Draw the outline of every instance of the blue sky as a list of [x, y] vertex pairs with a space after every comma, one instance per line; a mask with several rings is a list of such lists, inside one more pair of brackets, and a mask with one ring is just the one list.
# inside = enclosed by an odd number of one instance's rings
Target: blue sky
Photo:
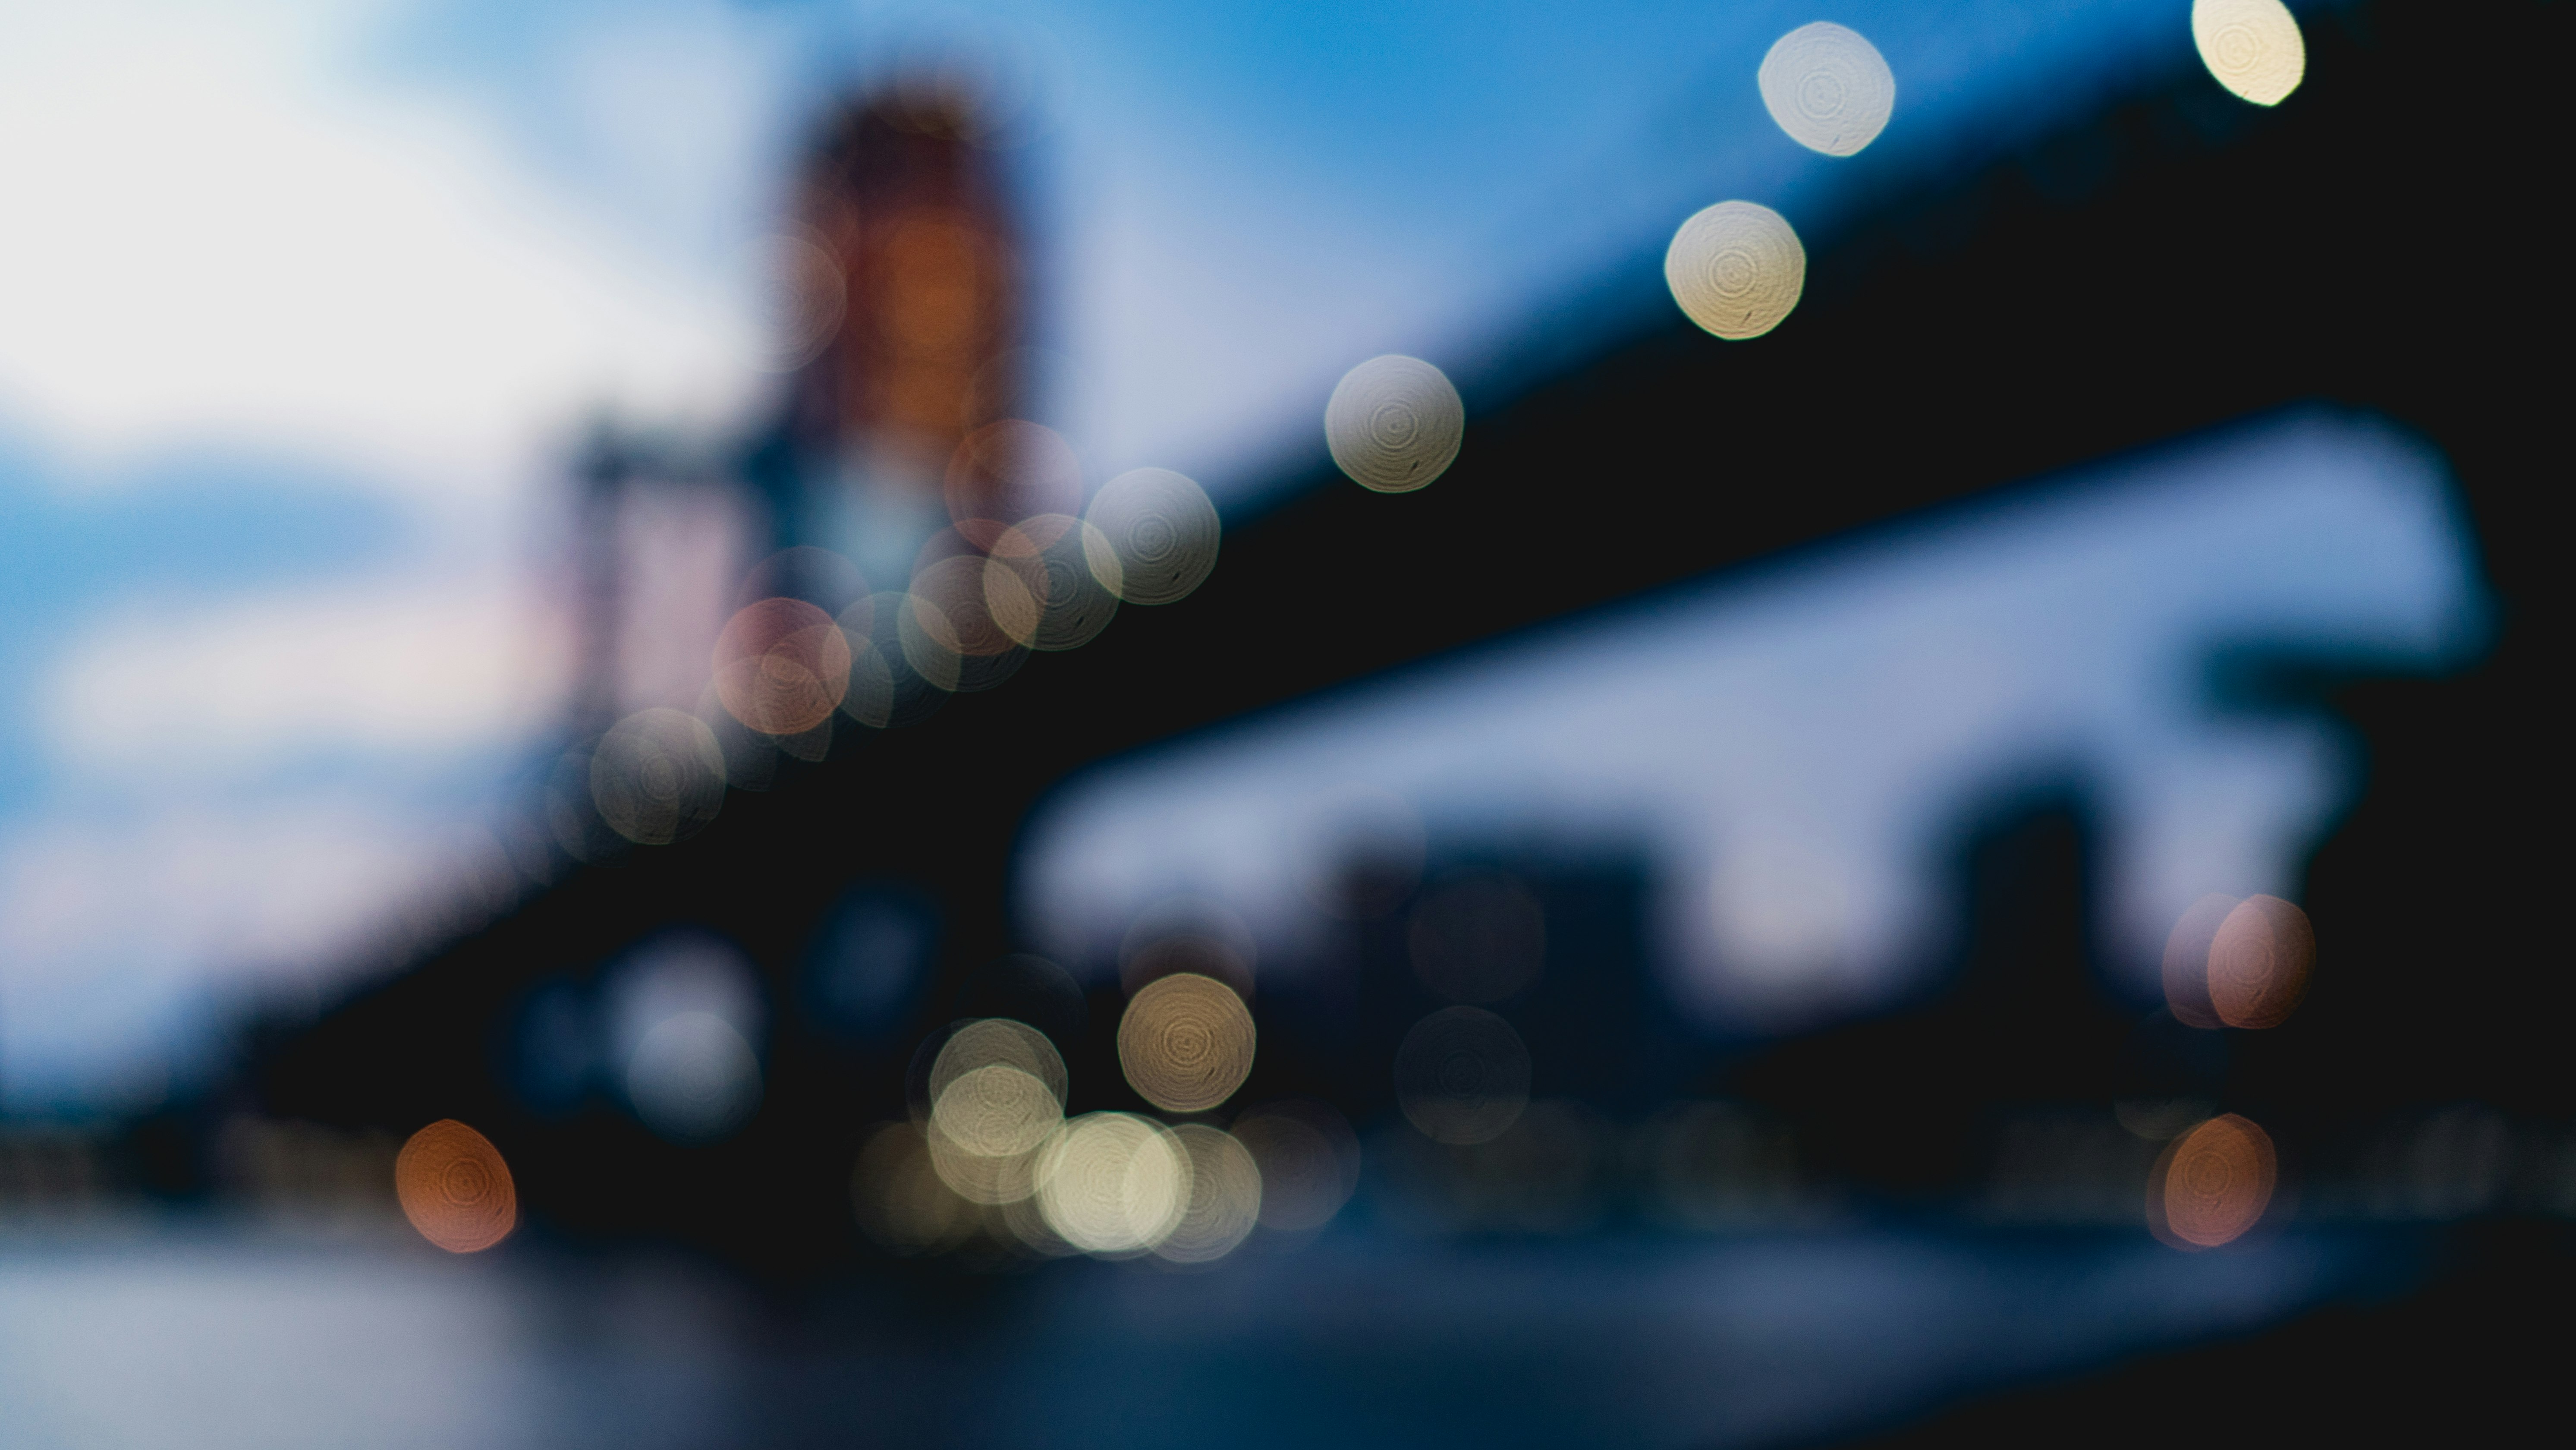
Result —
[[[1352, 362], [1395, 349], [1440, 361], [1474, 391], [1538, 325], [1561, 337], [1614, 334], [1663, 305], [1654, 261], [1680, 218], [1727, 196], [1766, 201], [1816, 236], [1880, 184], [1988, 154], [2115, 89], [2192, 66], [2185, 0], [1932, 4], [1404, 5], [503, 3], [107, 0], [78, 7], [13, 6], [0, 106], [0, 532], [0, 1109], [141, 1101], [186, 1073], [232, 997], [311, 990], [405, 910], [491, 868], [513, 780], [547, 744], [566, 669], [561, 458], [597, 410], [709, 433], [741, 425], [764, 397], [751, 271], [790, 151], [822, 98], [904, 54], [981, 54], [1027, 86], [1029, 125], [1009, 159], [1027, 195], [1057, 376], [1051, 411], [1097, 480], [1138, 463], [1177, 466], [1236, 499], [1314, 448], [1323, 397]], [[1876, 146], [1846, 162], [1804, 153], [1767, 123], [1751, 76], [1773, 37], [1823, 17], [1869, 34], [1898, 76], [1896, 116]]]

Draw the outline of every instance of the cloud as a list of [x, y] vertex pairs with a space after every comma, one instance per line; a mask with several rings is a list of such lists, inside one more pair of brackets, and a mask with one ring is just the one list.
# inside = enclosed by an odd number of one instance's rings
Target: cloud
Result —
[[498, 578], [393, 585], [367, 580], [228, 602], [214, 608], [174, 605], [130, 609], [70, 640], [38, 694], [43, 743], [57, 761], [86, 771], [145, 779], [247, 775], [323, 753], [442, 758], [505, 749], [527, 742], [558, 717], [568, 658], [566, 621], [543, 600]]
[[712, 289], [655, 264], [647, 247], [573, 208], [527, 171], [465, 104], [360, 83], [349, 60], [370, 13], [275, 6], [207, 12], [111, 3], [63, 12], [12, 37], [13, 60], [0, 60], [0, 185], [12, 214], [0, 257], [0, 407], [72, 453], [115, 457], [194, 446], [282, 446], [436, 498], [486, 495], [526, 483], [538, 449], [592, 406], [613, 405], [662, 418], [720, 415], [748, 398], [755, 340], [746, 314]]

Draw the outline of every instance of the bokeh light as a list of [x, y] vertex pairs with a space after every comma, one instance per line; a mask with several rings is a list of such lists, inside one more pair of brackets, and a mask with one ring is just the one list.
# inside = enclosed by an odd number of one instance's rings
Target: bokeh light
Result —
[[2176, 1019], [2196, 1028], [2215, 1028], [2222, 1025], [2211, 999], [2209, 973], [2210, 951], [2222, 923], [2239, 904], [2239, 898], [2213, 892], [2200, 897], [2180, 917], [2168, 937], [2162, 961], [2162, 980], [2169, 1007]]
[[729, 1136], [747, 1122], [762, 1098], [762, 1074], [758, 1057], [739, 1029], [719, 1014], [686, 1010], [663, 1019], [645, 1033], [628, 1060], [626, 1084], [628, 1098], [644, 1123], [665, 1138], [684, 1143], [710, 1142]]
[[964, 1073], [951, 1082], [936, 1100], [931, 1121], [940, 1133], [965, 1152], [984, 1157], [1010, 1157], [1029, 1153], [1042, 1144], [1062, 1119], [1060, 1105], [1054, 1094], [1039, 1079], [1016, 1067], [996, 1062]]
[[1202, 1112], [1218, 1106], [1240, 1086], [1252, 1068], [1257, 1037], [1251, 1014], [1235, 991], [1224, 983], [1196, 973], [1179, 972], [1146, 983], [1131, 999], [1119, 1025], [1117, 1042], [1122, 1071], [1138, 1093], [1159, 1108], [1176, 1113]]
[[592, 801], [601, 819], [625, 839], [644, 845], [669, 844], [690, 836], [715, 818], [722, 806], [726, 784], [722, 750], [709, 726], [687, 712], [658, 706], [627, 717], [609, 731], [591, 755], [589, 774]]
[[1478, 871], [1435, 885], [1415, 906], [1408, 928], [1408, 944], [1415, 973], [1429, 991], [1454, 1003], [1490, 1004], [1519, 992], [1538, 977], [1544, 960], [1546, 937], [1544, 913], [1537, 898], [1522, 884], [1500, 873]]
[[720, 635], [714, 658], [715, 686], [726, 710], [744, 725], [772, 736], [799, 736], [827, 722], [846, 694], [851, 661], [850, 645], [831, 614], [799, 598], [775, 597], [754, 602], [737, 612]]
[[1093, 1112], [1072, 1121], [1048, 1143], [1038, 1170], [1038, 1203], [1046, 1225], [1067, 1243], [1084, 1252], [1105, 1257], [1131, 1256], [1152, 1250], [1177, 1228], [1190, 1200], [1190, 1157], [1170, 1131], [1151, 1120], [1125, 1113]]
[[515, 1183], [501, 1154], [482, 1134], [461, 1122], [445, 1118], [420, 1129], [404, 1144], [395, 1162], [395, 1188], [405, 1218], [431, 1243], [452, 1253], [474, 1253], [497, 1244], [511, 1232], [517, 1221]]
[[790, 372], [815, 359], [838, 333], [846, 314], [847, 286], [840, 264], [818, 239], [805, 235], [785, 234], [766, 239], [755, 262], [767, 349], [761, 363], [766, 371]]
[[1248, 1236], [1259, 1221], [1263, 1187], [1261, 1173], [1250, 1150], [1232, 1135], [1204, 1124], [1185, 1124], [1172, 1129], [1172, 1136], [1188, 1157], [1189, 1191], [1178, 1223], [1152, 1250], [1160, 1257], [1181, 1264], [1207, 1263], [1226, 1256]]
[[1061, 1056], [1044, 1033], [1011, 1018], [984, 1018], [954, 1024], [938, 1047], [911, 1094], [915, 1110], [925, 1118], [925, 1144], [938, 1177], [957, 1195], [978, 1205], [1004, 1205], [1027, 1198], [1037, 1188], [1040, 1159], [1060, 1121], [1069, 1081]]
[[1077, 648], [1095, 638], [1112, 620], [1120, 600], [1092, 572], [1086, 559], [1091, 549], [1108, 550], [1107, 539], [1087, 523], [1065, 514], [1039, 514], [1004, 531], [992, 544], [983, 574], [987, 608], [996, 625], [1018, 644], [1037, 650], [1059, 651]]
[[1267, 1228], [1292, 1235], [1312, 1232], [1330, 1221], [1357, 1190], [1362, 1154], [1358, 1138], [1342, 1115], [1327, 1104], [1307, 1099], [1285, 1099], [1260, 1105], [1237, 1118], [1231, 1133], [1249, 1150], [1261, 1176], [1260, 1223]]
[[1409, 356], [1385, 355], [1363, 362], [1344, 375], [1328, 400], [1325, 419], [1328, 448], [1337, 466], [1354, 481], [1376, 492], [1405, 493], [1429, 485], [1452, 465], [1462, 445], [1465, 419], [1463, 400], [1446, 375], [1433, 364]]
[[1084, 516], [1091, 528], [1082, 535], [1087, 566], [1100, 584], [1126, 603], [1158, 606], [1178, 601], [1194, 591], [1213, 570], [1219, 551], [1221, 523], [1213, 503], [1195, 481], [1168, 469], [1142, 468], [1121, 474], [1103, 486]]
[[2230, 92], [2251, 103], [2272, 107], [2288, 97], [2302, 81], [2305, 67], [2304, 41], [2298, 22], [2282, 0], [2195, 0], [2191, 13], [2193, 39], [2201, 59], [2213, 77]]
[[1733, 341], [1756, 338], [1776, 328], [1797, 305], [1803, 290], [1806, 257], [1797, 233], [1778, 212], [1749, 201], [1729, 200], [1697, 212], [1678, 229], [1668, 249], [1665, 266], [1667, 282], [1678, 305], [1693, 322], [1715, 336]]
[[1883, 56], [1866, 38], [1841, 25], [1819, 20], [1790, 31], [1774, 44], [1759, 67], [1757, 82], [1766, 108], [1781, 130], [1804, 147], [1832, 156], [1851, 156], [1870, 144], [1887, 124], [1895, 97], [1895, 80]]
[[973, 1151], [947, 1135], [934, 1119], [923, 1127], [924, 1141], [936, 1175], [953, 1194], [968, 1202], [990, 1208], [1024, 1200], [1037, 1191], [1040, 1164], [1051, 1138], [1042, 1139], [1036, 1148], [1019, 1154], [989, 1154]]
[[1488, 1141], [1508, 1130], [1528, 1104], [1532, 1061], [1517, 1032], [1501, 1016], [1473, 1006], [1455, 1006], [1427, 1015], [1408, 1032], [1395, 1058], [1395, 1080], [1400, 1108], [1422, 1133], [1443, 1143], [1470, 1144]]
[[1062, 1058], [1045, 1034], [1022, 1022], [999, 1017], [974, 1020], [957, 1025], [933, 1058], [925, 1086], [926, 1101], [934, 1109], [956, 1082], [987, 1067], [1005, 1066], [1029, 1077], [1061, 1104], [1067, 1096], [1069, 1078]]
[[954, 554], [926, 565], [913, 576], [912, 590], [899, 614], [897, 635], [903, 660], [923, 679], [945, 690], [964, 693], [993, 688], [1008, 679], [1028, 653], [994, 622], [984, 591], [984, 559], [978, 554]]
[[2216, 931], [2209, 950], [2207, 972], [2211, 1005], [2218, 1019], [2238, 1028], [2269, 1028], [2284, 1023], [2302, 1000], [2315, 962], [2314, 931], [2305, 913], [2295, 904], [2274, 896], [2256, 895], [2231, 909]]
[[2182, 1247], [2215, 1247], [2240, 1237], [2259, 1221], [2273, 1194], [2277, 1162], [2270, 1138], [2259, 1126], [2240, 1116], [2229, 1114], [2209, 1120], [2176, 1139], [2159, 1159], [2147, 1192], [2150, 1222], [2159, 1236]]
[[[1041, 563], [1026, 551], [1016, 550], [1008, 557], [987, 557], [984, 564], [983, 588], [987, 613], [1007, 636], [1020, 645], [1031, 647], [1043, 619], [1048, 590]], [[1017, 531], [1005, 530], [1006, 536]]]
[[971, 555], [954, 555], [927, 566], [913, 577], [912, 607], [921, 632], [933, 640], [944, 654], [979, 659], [1007, 653], [1017, 644], [994, 620], [984, 594], [984, 559]]
[[981, 520], [1007, 525], [1041, 514], [1066, 513], [1080, 506], [1083, 488], [1080, 463], [1070, 444], [1052, 430], [1031, 422], [1008, 418], [976, 429], [960, 442], [947, 469], [943, 493], [951, 517], [962, 523]]

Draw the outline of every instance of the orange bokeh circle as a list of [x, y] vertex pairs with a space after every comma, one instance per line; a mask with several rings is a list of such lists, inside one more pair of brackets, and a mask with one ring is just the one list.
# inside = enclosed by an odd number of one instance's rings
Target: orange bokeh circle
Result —
[[2270, 1138], [2259, 1126], [2242, 1117], [2228, 1113], [2200, 1124], [2175, 1140], [2157, 1163], [2148, 1191], [2150, 1221], [2159, 1237], [2184, 1248], [2214, 1248], [2240, 1237], [2260, 1220], [2276, 1184], [2277, 1160]]
[[516, 1225], [516, 1187], [501, 1153], [482, 1134], [462, 1123], [448, 1118], [431, 1124], [414, 1133], [397, 1156], [395, 1172], [397, 1195], [405, 1216], [428, 1241], [452, 1253], [474, 1253], [502, 1241]]
[[715, 656], [715, 685], [725, 709], [746, 726], [770, 735], [799, 735], [828, 720], [847, 690], [852, 653], [833, 616], [803, 600], [780, 597], [758, 601], [736, 612], [720, 637]]
[[2316, 946], [2313, 928], [2304, 912], [2294, 904], [2275, 896], [2254, 895], [2231, 910], [2214, 933], [2208, 956], [2209, 999], [2216, 1015], [2230, 1027], [2269, 1028], [2284, 1022], [2302, 1001], [2314, 963]]

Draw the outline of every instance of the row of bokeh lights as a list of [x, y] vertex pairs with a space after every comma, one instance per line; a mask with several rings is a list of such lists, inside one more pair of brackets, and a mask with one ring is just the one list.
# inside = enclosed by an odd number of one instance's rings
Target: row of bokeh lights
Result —
[[[1750, 200], [1728, 198], [1696, 212], [1679, 226], [1666, 251], [1665, 278], [1677, 306], [1694, 324], [1720, 339], [1743, 341], [1765, 336], [1786, 320], [1802, 298], [1808, 258], [1792, 224], [1775, 209]], [[1333, 460], [1351, 479], [1376, 492], [1401, 493], [1424, 487], [1449, 467], [1463, 443], [1464, 409], [1456, 390], [1434, 364], [1391, 354], [1361, 363], [1342, 378], [1326, 409], [1326, 433]], [[1754, 80], [1766, 110], [1787, 137], [1817, 153], [1838, 158], [1855, 156], [1879, 137], [1893, 115], [1897, 82], [1883, 55], [1862, 35], [1840, 24], [1818, 20], [1784, 34], [1765, 54]], [[2305, 72], [2304, 44], [2296, 20], [2279, 0], [2195, 0], [2189, 18], [2195, 45], [2209, 73], [2232, 93], [2256, 105], [2275, 106], [2297, 88]]]
[[[962, 1025], [939, 1048], [926, 1084], [927, 1111], [879, 1131], [855, 1184], [861, 1221], [886, 1245], [911, 1253], [949, 1246], [977, 1225], [976, 1209], [997, 1210], [1001, 1228], [1030, 1251], [1205, 1262], [1229, 1252], [1259, 1222], [1285, 1228], [1312, 1226], [1304, 1209], [1263, 1213], [1265, 1182], [1294, 1178], [1296, 1203], [1334, 1209], [1354, 1186], [1322, 1151], [1295, 1155], [1297, 1174], [1281, 1174], [1280, 1138], [1349, 1139], [1340, 1117], [1317, 1103], [1245, 1115], [1229, 1133], [1198, 1121], [1170, 1128], [1138, 1114], [1098, 1113], [1064, 1119], [1065, 1068], [1044, 1035], [1015, 1021], [987, 1019]], [[1510, 1131], [1530, 1105], [1531, 1055], [1505, 1018], [1473, 1004], [1509, 996], [1532, 975], [1543, 924], [1519, 905], [1506, 878], [1471, 877], [1441, 898], [1442, 910], [1416, 915], [1411, 956], [1423, 984], [1454, 1003], [1427, 1014], [1406, 1034], [1392, 1067], [1402, 1116], [1427, 1139], [1457, 1148], [1491, 1143]], [[2175, 926], [2164, 961], [2170, 1010], [2191, 1027], [2267, 1029], [2285, 1022], [2303, 998], [2316, 956], [2313, 929], [2294, 903], [2260, 895], [2203, 898]], [[1219, 1108], [1250, 1072], [1257, 1037], [1251, 1015], [1233, 985], [1201, 972], [1174, 972], [1136, 985], [1118, 1030], [1119, 1061], [1131, 1087], [1160, 1110], [1190, 1116]], [[2261, 1220], [2276, 1187], [2276, 1156], [2268, 1134], [2232, 1112], [2175, 1125], [2149, 1179], [2144, 1218], [2157, 1237], [2185, 1250], [2213, 1247], [2241, 1237]], [[1218, 943], [1193, 937], [1189, 947], [1235, 978], [1249, 975]], [[1442, 915], [1475, 916], [1474, 933], [1442, 932]]]
[[[1718, 338], [1743, 341], [1765, 335], [1786, 319], [1803, 294], [1806, 254], [1794, 227], [1775, 210], [1754, 201], [1731, 199], [1706, 207], [1680, 225], [1666, 253], [1666, 279], [1675, 301], [1691, 321]], [[1766, 109], [1781, 130], [1799, 144], [1831, 158], [1855, 156], [1878, 138], [1893, 114], [1897, 83], [1884, 57], [1866, 38], [1844, 26], [1817, 20], [1784, 34], [1769, 50], [1757, 71], [1756, 84]], [[2288, 97], [2305, 75], [2304, 43], [2297, 22], [2281, 0], [2193, 0], [2189, 22], [2196, 48], [2209, 73], [2233, 94], [2254, 104], [2272, 107]]]
[[[1072, 1253], [1204, 1263], [1226, 1255], [1259, 1225], [1293, 1236], [1322, 1227], [1357, 1187], [1358, 1138], [1332, 1107], [1299, 1098], [1263, 1104], [1219, 1128], [1214, 1120], [1250, 1075], [1257, 1050], [1250, 937], [1212, 903], [1175, 902], [1145, 914], [1122, 946], [1120, 979], [1129, 996], [1115, 1031], [1118, 1060], [1128, 1087], [1175, 1124], [1128, 1112], [1095, 1112], [1067, 1119], [1068, 1071], [1046, 1034], [1018, 1020], [991, 1017], [952, 1024], [924, 1044], [910, 1088], [911, 1120], [880, 1129], [863, 1157], [853, 1188], [860, 1221], [883, 1245], [900, 1252], [936, 1251], [985, 1228], [1042, 1257]], [[1497, 1014], [1461, 1003], [1430, 1013], [1410, 1030], [1392, 1066], [1404, 1117], [1435, 1142], [1468, 1146], [1500, 1137], [1529, 1105], [1530, 1057], [1518, 1034]], [[1437, 960], [1428, 975], [1467, 997], [1507, 996], [1516, 983], [1495, 978], [1489, 951], [1437, 952], [1447, 937], [1434, 931], [1421, 944]], [[1536, 942], [1508, 929], [1474, 934], [1476, 945], [1498, 947], [1508, 976]]]
[[1043, 425], [1008, 419], [976, 430], [961, 443], [948, 472], [947, 500], [954, 521], [921, 546], [905, 590], [875, 592], [849, 559], [813, 546], [793, 547], [750, 572], [741, 605], [719, 634], [705, 693], [695, 712], [661, 705], [622, 718], [592, 746], [566, 757], [546, 802], [555, 836], [577, 858], [592, 859], [625, 845], [664, 846], [693, 836], [720, 813], [728, 787], [764, 787], [780, 754], [817, 761], [830, 749], [836, 717], [875, 731], [916, 723], [952, 694], [994, 688], [1011, 677], [1031, 652], [1074, 650], [1099, 636], [1121, 605], [1160, 606], [1188, 597], [1216, 564], [1222, 526], [1213, 504], [1195, 481], [1169, 470], [1143, 467], [1113, 477], [1082, 507], [1083, 476], [1069, 444]]
[[1139, 1113], [1101, 1110], [1068, 1117], [1069, 1081], [1062, 1058], [1044, 1032], [1014, 1019], [994, 1017], [955, 1023], [923, 1045], [930, 1064], [913, 1091], [911, 1120], [883, 1126], [870, 1138], [853, 1178], [854, 1207], [862, 1228], [891, 1251], [909, 1254], [952, 1249], [981, 1231], [1042, 1258], [1076, 1254], [1200, 1265], [1227, 1256], [1260, 1225], [1293, 1235], [1322, 1227], [1357, 1187], [1357, 1144], [1345, 1121], [1325, 1105], [1293, 1099], [1240, 1114], [1224, 1129], [1209, 1120], [1249, 1077], [1258, 1043], [1251, 1013], [1233, 985], [1197, 971], [1173, 971], [1137, 985], [1121, 1017], [1116, 1038], [1122, 1071], [1136, 1093], [1176, 1123]]
[[[2304, 999], [2315, 967], [2316, 940], [2312, 924], [2298, 905], [2263, 893], [2244, 898], [2212, 893], [2199, 899], [2183, 913], [2169, 935], [2161, 970], [2168, 1009], [2177, 1021], [2196, 1029], [2268, 1030], [2284, 1024]], [[2254, 1228], [2270, 1204], [2277, 1183], [2277, 1156], [2269, 1135], [2249, 1118], [2227, 1112], [2179, 1132], [2158, 1159], [2150, 1179], [2147, 1204], [2149, 1227], [2159, 1238], [2178, 1247], [2197, 1250], [2231, 1242]]]
[[[980, 1237], [1044, 1258], [1078, 1254], [1202, 1265], [1229, 1255], [1260, 1226], [1294, 1237], [1320, 1230], [1357, 1189], [1360, 1146], [1347, 1121], [1327, 1105], [1297, 1098], [1262, 1104], [1221, 1127], [1213, 1120], [1251, 1074], [1259, 1034], [1237, 982], [1249, 989], [1250, 964], [1210, 935], [1187, 933], [1130, 943], [1131, 992], [1116, 1037], [1127, 1085], [1174, 1122], [1120, 1110], [1068, 1115], [1069, 1073], [1055, 1045], [1041, 1030], [1006, 1016], [960, 1020], [925, 1041], [909, 1091], [913, 1112], [871, 1134], [853, 1173], [853, 1206], [861, 1227], [883, 1247], [903, 1255], [947, 1251]], [[2191, 1027], [2260, 1030], [2281, 1026], [2302, 1002], [2315, 965], [2315, 934], [2304, 913], [2284, 899], [2204, 897], [2176, 922], [2163, 963], [2169, 1010]], [[1510, 1023], [1492, 1011], [1457, 1000], [1415, 1023], [1392, 1064], [1401, 1114], [1427, 1139], [1456, 1148], [1500, 1140], [1530, 1107], [1531, 1056]], [[2278, 1159], [2268, 1134], [2248, 1118], [2230, 1112], [2175, 1125], [2149, 1179], [2144, 1218], [2159, 1239], [2189, 1250], [2235, 1241], [2260, 1222], [2274, 1194]], [[429, 1241], [456, 1253], [495, 1245], [516, 1225], [515, 1186], [491, 1142], [461, 1123], [441, 1120], [413, 1135], [395, 1163], [403, 1212]], [[1442, 935], [1435, 912], [1416, 921], [1414, 967], [1425, 985], [1444, 997], [1496, 1000], [1524, 982], [1538, 922], [1476, 933], [1469, 950]], [[1507, 880], [1470, 878], [1481, 899], [1451, 901], [1443, 910], [1510, 915]], [[1209, 970], [1157, 970], [1186, 962]]]

